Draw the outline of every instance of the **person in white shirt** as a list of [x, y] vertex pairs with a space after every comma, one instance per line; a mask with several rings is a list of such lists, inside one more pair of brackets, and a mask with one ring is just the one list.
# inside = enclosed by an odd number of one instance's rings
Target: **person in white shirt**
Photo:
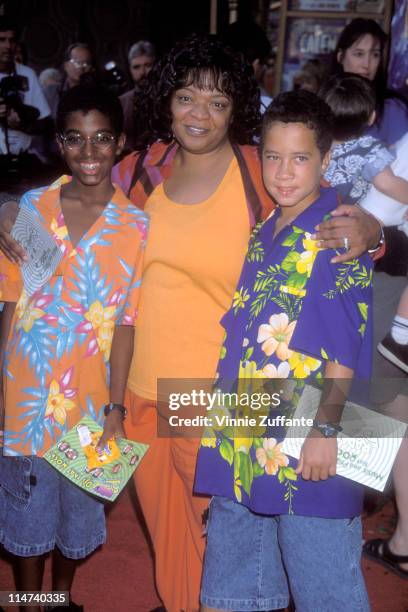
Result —
[[26, 66], [15, 62], [14, 55], [16, 44], [16, 28], [4, 18], [0, 18], [0, 154], [5, 155], [9, 154], [17, 156], [29, 150], [33, 134], [41, 131], [41, 121], [47, 118], [50, 114], [50, 110], [36, 75], [33, 70]]

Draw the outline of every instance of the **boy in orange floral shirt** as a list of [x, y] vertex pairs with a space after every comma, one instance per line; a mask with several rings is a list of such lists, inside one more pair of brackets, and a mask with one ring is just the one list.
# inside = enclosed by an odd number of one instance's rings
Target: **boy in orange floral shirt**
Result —
[[[0, 335], [0, 359], [3, 371], [0, 408], [4, 415], [4, 446], [0, 461], [0, 542], [16, 557], [16, 590], [41, 590], [45, 554], [54, 549], [53, 590], [71, 591], [77, 560], [85, 557], [105, 541], [105, 522], [103, 505], [56, 472], [41, 456], [86, 414], [105, 426], [99, 445], [103, 447], [109, 436], [123, 436], [124, 394], [133, 347], [134, 326], [137, 310], [147, 218], [110, 182], [111, 169], [124, 144], [122, 109], [114, 95], [98, 86], [80, 86], [70, 90], [60, 102], [57, 118], [58, 144], [73, 177], [63, 177], [51, 186], [30, 191], [21, 199], [21, 207], [29, 210], [53, 237], [63, 254], [62, 261], [49, 280], [31, 296], [24, 288], [18, 268], [3, 257], [0, 261], [0, 288], [5, 305]], [[69, 610], [83, 609], [71, 601]], [[33, 611], [40, 607], [28, 607]]]

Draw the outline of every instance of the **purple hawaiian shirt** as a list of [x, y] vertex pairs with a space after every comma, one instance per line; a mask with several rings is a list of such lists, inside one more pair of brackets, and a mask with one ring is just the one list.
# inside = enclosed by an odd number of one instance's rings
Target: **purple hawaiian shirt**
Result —
[[[335, 252], [330, 249], [320, 249], [311, 237], [316, 225], [326, 218], [337, 205], [337, 194], [333, 188], [322, 188], [320, 196], [313, 204], [273, 238], [275, 224], [280, 214], [278, 209], [265, 221], [254, 228], [245, 261], [231, 307], [222, 320], [226, 334], [219, 361], [216, 387], [226, 392], [233, 390], [232, 381], [242, 389], [246, 382], [274, 385], [288, 378], [296, 382], [292, 401], [282, 404], [278, 410], [267, 408], [275, 416], [283, 411], [288, 417], [293, 416], [296, 403], [306, 383], [322, 381], [326, 361], [337, 362], [354, 370], [355, 377], [369, 379], [371, 371], [372, 331], [372, 262], [368, 255], [339, 264], [329, 263]], [[244, 504], [253, 511], [264, 514], [295, 514], [318, 517], [345, 518], [361, 514], [363, 487], [353, 481], [337, 476], [318, 482], [306, 481], [294, 472], [298, 461], [285, 455], [281, 449], [285, 429], [269, 426], [243, 430], [211, 425], [204, 433], [198, 457], [195, 487], [197, 493], [225, 496]], [[244, 415], [246, 408], [229, 406], [234, 414]], [[218, 412], [225, 410], [223, 406], [217, 408]]]

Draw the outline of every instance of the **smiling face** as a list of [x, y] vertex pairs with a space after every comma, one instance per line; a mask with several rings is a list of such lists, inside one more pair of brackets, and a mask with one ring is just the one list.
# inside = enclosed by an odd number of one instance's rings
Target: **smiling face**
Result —
[[198, 154], [207, 153], [215, 150], [227, 142], [229, 128], [232, 118], [232, 100], [218, 89], [200, 89], [192, 84], [175, 91], [172, 96], [170, 109], [172, 116], [172, 128], [174, 136], [182, 148], [190, 152]]
[[375, 79], [381, 60], [381, 42], [370, 34], [365, 34], [344, 51], [339, 51], [337, 55], [337, 60], [342, 66], [344, 71], [356, 74], [364, 77], [372, 81]]
[[[116, 155], [120, 154], [123, 148], [125, 139], [124, 135], [116, 137], [109, 117], [96, 110], [92, 110], [88, 112], [76, 111], [69, 114], [65, 122], [64, 137], [70, 136], [81, 137], [84, 141], [83, 146], [72, 146], [58, 138], [58, 142], [61, 153], [73, 175], [73, 182], [78, 181], [85, 186], [94, 186], [103, 184], [110, 185], [111, 170], [115, 161]], [[106, 143], [99, 147], [91, 141], [97, 137]], [[115, 136], [111, 140], [109, 136]]]
[[320, 191], [320, 177], [327, 167], [329, 155], [325, 155], [323, 159], [316, 143], [315, 132], [302, 123], [283, 123], [278, 121], [271, 124], [264, 137], [262, 155], [263, 179], [267, 190], [274, 200], [282, 208], [282, 216], [296, 216], [311, 205], [318, 198]]

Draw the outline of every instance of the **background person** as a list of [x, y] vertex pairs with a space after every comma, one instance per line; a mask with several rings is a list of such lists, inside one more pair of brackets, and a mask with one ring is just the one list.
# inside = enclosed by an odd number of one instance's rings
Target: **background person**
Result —
[[357, 74], [371, 80], [375, 88], [377, 102], [376, 111], [376, 119], [373, 125], [367, 128], [366, 133], [376, 137], [383, 141], [388, 145], [392, 145], [408, 131], [408, 110], [406, 105], [396, 93], [389, 90], [386, 85], [386, 73], [384, 67], [384, 53], [387, 36], [380, 26], [373, 20], [369, 19], [357, 18], [350, 22], [341, 33], [337, 44], [334, 56], [334, 72], [342, 71]]
[[126, 150], [133, 150], [136, 146], [140, 137], [146, 129], [146, 125], [140, 121], [141, 112], [140, 114], [141, 99], [146, 82], [147, 76], [155, 63], [156, 55], [154, 47], [149, 41], [142, 40], [131, 46], [128, 55], [129, 70], [133, 81], [133, 88], [129, 91], [121, 95], [119, 99], [122, 105], [124, 116], [124, 130], [127, 137], [126, 142]]
[[31, 164], [38, 169], [38, 161], [28, 154], [32, 140], [33, 133], [40, 132], [50, 114], [50, 110], [39, 83], [37, 77], [32, 69], [15, 61], [16, 29], [14, 25], [4, 18], [0, 18], [0, 161], [6, 162], [11, 155], [17, 157], [20, 166], [24, 165], [25, 172], [32, 172]]
[[261, 90], [261, 94], [260, 98], [261, 104], [261, 113], [265, 112], [272, 99], [271, 95], [262, 90], [262, 79], [264, 62], [269, 55], [271, 50], [271, 45], [265, 33], [260, 26], [250, 19], [241, 18], [229, 25], [223, 37], [225, 44], [230, 46], [234, 50], [243, 54], [246, 60], [250, 62], [253, 68], [255, 78]]
[[[363, 76], [372, 81], [375, 87], [377, 100], [377, 115], [375, 123], [365, 132], [382, 140], [388, 145], [393, 145], [408, 132], [408, 111], [405, 102], [386, 87], [386, 74], [384, 68], [384, 50], [387, 37], [383, 30], [374, 20], [358, 18], [349, 23], [340, 35], [335, 52], [335, 70], [342, 70]], [[406, 476], [407, 464], [407, 446], [404, 440], [393, 469], [393, 476], [398, 515], [397, 527], [391, 538], [385, 541], [378, 539], [368, 540], [362, 549], [370, 558], [378, 561], [401, 575], [405, 575], [408, 570], [408, 515], [406, 510], [408, 495], [408, 480]], [[403, 363], [407, 353], [405, 342], [400, 347], [396, 346], [394, 336], [387, 336], [380, 342], [388, 352]], [[399, 304], [397, 313], [398, 323], [400, 318], [405, 328], [408, 324], [408, 310], [407, 289], [405, 289]], [[398, 269], [399, 273], [407, 274], [408, 270], [406, 262], [394, 262], [385, 256], [380, 269], [392, 271]], [[392, 230], [390, 234], [386, 232], [387, 242], [394, 240], [401, 246], [401, 250], [406, 249], [406, 238], [402, 232]], [[376, 279], [374, 274], [374, 295], [376, 295]], [[386, 277], [383, 283], [387, 283]]]
[[94, 62], [92, 53], [88, 44], [80, 42], [75, 42], [67, 47], [64, 56], [62, 81], [55, 83], [50, 83], [44, 87], [44, 93], [50, 107], [52, 116], [55, 120], [58, 104], [62, 93], [75, 86], [79, 85], [82, 76], [88, 74], [93, 71]]
[[129, 50], [128, 55], [129, 72], [130, 72], [134, 87], [142, 87], [146, 80], [146, 78], [153, 66], [156, 60], [156, 52], [152, 42], [141, 40], [132, 45]]

